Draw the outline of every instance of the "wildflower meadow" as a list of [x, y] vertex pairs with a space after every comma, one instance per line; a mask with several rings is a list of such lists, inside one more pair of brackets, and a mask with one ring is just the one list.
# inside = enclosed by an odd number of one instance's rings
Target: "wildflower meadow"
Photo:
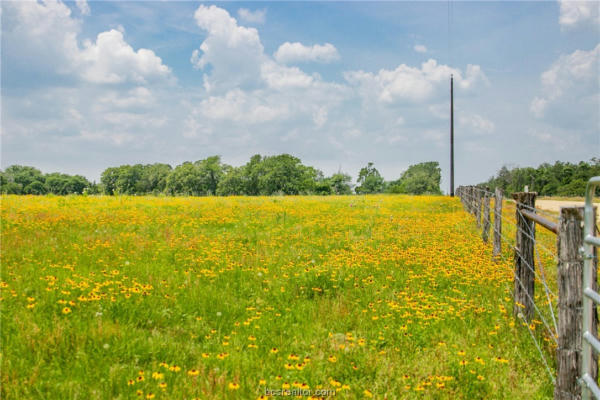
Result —
[[[257, 399], [288, 394], [304, 398], [455, 399], [539, 399], [551, 397], [553, 386], [529, 334], [512, 315], [512, 254], [507, 247], [503, 260], [492, 262], [491, 245], [483, 243], [471, 217], [462, 208], [457, 198], [395, 195], [308, 197], [233, 197], [11, 196], [1, 197], [1, 396], [5, 399]], [[555, 350], [549, 344], [542, 350], [550, 354]]]

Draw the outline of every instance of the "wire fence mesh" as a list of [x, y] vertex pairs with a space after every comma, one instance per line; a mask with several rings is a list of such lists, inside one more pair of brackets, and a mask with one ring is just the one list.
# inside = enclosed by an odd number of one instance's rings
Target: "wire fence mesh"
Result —
[[[529, 296], [524, 284], [512, 270], [514, 281], [527, 295], [533, 307], [534, 317], [528, 320], [524, 313], [520, 312], [516, 315], [528, 331], [552, 382], [555, 383], [555, 362], [553, 353], [558, 345], [557, 326], [557, 269], [556, 236], [552, 231], [529, 229], [525, 231], [517, 225], [517, 216], [524, 218], [520, 210], [522, 208], [550, 219], [557, 220], [557, 214], [532, 207], [528, 205], [510, 200], [503, 201], [502, 210], [500, 217], [502, 221], [501, 232], [497, 230], [493, 220], [497, 217], [494, 212], [484, 212], [481, 207], [485, 205], [492, 210], [495, 200], [495, 193], [481, 188], [472, 187], [472, 191], [460, 190], [459, 194], [466, 210], [478, 218], [477, 228], [491, 227], [493, 234], [500, 238], [501, 248], [499, 265], [510, 266], [519, 250], [516, 246], [517, 232], [529, 238], [534, 242], [535, 256], [533, 265], [525, 260], [524, 265], [535, 275], [535, 286], [533, 299]], [[485, 204], [484, 200], [486, 196], [490, 198], [490, 204]], [[507, 284], [508, 289], [514, 296], [514, 289]], [[517, 307], [524, 308], [524, 304], [517, 304]]]

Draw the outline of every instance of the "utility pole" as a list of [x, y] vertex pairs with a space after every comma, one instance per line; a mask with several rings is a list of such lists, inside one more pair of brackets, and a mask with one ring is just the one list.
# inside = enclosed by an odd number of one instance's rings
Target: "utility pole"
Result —
[[454, 128], [453, 95], [453, 76], [451, 73], [450, 98], [450, 196], [454, 198]]

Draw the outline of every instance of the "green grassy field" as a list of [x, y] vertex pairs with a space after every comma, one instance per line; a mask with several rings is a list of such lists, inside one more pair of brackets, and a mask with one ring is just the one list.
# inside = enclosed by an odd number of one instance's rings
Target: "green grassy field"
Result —
[[[125, 197], [2, 197], [1, 340], [1, 394], [3, 399], [257, 399], [270, 390], [336, 391], [336, 398], [542, 399], [552, 397], [553, 386], [527, 330], [512, 317], [511, 288], [511, 252], [506, 248], [506, 261], [491, 263], [491, 246], [482, 243], [471, 216], [464, 212], [457, 198], [382, 196], [357, 197], [181, 198]], [[545, 342], [538, 321], [533, 321], [534, 332]], [[550, 361], [554, 358], [550, 344], [543, 349]]]

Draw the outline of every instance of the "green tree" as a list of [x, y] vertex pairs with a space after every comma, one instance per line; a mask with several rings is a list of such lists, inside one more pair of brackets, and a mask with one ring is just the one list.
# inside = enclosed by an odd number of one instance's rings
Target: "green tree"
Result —
[[355, 190], [357, 194], [364, 194], [381, 193], [384, 188], [384, 180], [377, 169], [374, 167], [372, 162], [369, 162], [367, 166], [362, 168], [359, 173], [359, 176], [357, 180], [358, 185]]
[[[509, 169], [507, 166], [503, 166], [495, 177], [490, 178], [487, 182], [480, 184], [482, 186], [487, 186], [493, 189], [497, 187], [501, 188], [506, 193], [511, 193], [521, 191], [528, 185], [530, 191], [537, 191], [540, 195], [549, 196], [555, 195], [566, 196], [583, 196], [587, 182], [591, 177], [600, 175], [600, 159], [596, 158], [592, 158], [589, 162], [582, 161], [577, 164], [557, 161], [552, 165], [548, 163], [544, 163], [535, 168], [530, 167], [520, 168], [518, 167]], [[597, 193], [600, 195], [600, 188]]]
[[46, 187], [49, 193], [60, 195], [64, 195], [68, 193], [67, 188], [69, 176], [65, 174], [57, 173], [46, 174], [45, 181]]
[[191, 162], [185, 162], [175, 168], [174, 168], [168, 176], [166, 182], [166, 192], [173, 195], [186, 195], [199, 196], [203, 194], [203, 177], [200, 173], [199, 169]]
[[86, 178], [80, 175], [71, 176], [71, 175], [59, 173], [51, 173], [45, 175], [45, 185], [48, 192], [59, 195], [76, 194], [82, 194], [84, 189], [92, 187], [92, 185]]
[[47, 193], [47, 190], [45, 186], [42, 182], [35, 180], [37, 181], [32, 181], [31, 183], [24, 187], [23, 192], [23, 194], [42, 195]]
[[245, 193], [249, 195], [257, 195], [260, 193], [259, 180], [260, 177], [263, 172], [262, 166], [263, 160], [262, 156], [257, 154], [252, 156], [248, 163], [244, 167], [243, 173], [246, 178], [246, 188]]
[[200, 193], [203, 195], [216, 195], [218, 185], [220, 180], [223, 178], [225, 165], [221, 164], [220, 156], [213, 156], [202, 160], [197, 161], [193, 164], [196, 167], [201, 178], [201, 186]]
[[14, 177], [8, 173], [0, 171], [0, 193], [5, 194], [22, 194], [22, 185], [14, 182]]
[[332, 189], [332, 194], [341, 195], [348, 195], [352, 193], [352, 187], [351, 185], [352, 179], [350, 175], [340, 172], [338, 172], [327, 179]]
[[111, 195], [115, 194], [117, 187], [117, 180], [119, 176], [119, 167], [110, 167], [103, 171], [101, 175], [101, 182], [103, 189], [104, 194]]
[[387, 191], [391, 193], [400, 193], [420, 195], [425, 194], [441, 194], [440, 184], [441, 178], [441, 170], [438, 162], [425, 162], [414, 165], [411, 165], [401, 176], [397, 181], [390, 182], [388, 186]]
[[234, 167], [226, 166], [223, 171], [224, 177], [219, 181], [216, 193], [221, 196], [242, 195], [247, 194], [248, 178], [245, 172], [247, 170], [243, 167]]
[[172, 170], [171, 166], [167, 164], [157, 163], [153, 164], [144, 165], [141, 172], [140, 180], [137, 185], [137, 194], [156, 194], [164, 192], [166, 185], [167, 178]]
[[67, 187], [68, 193], [77, 194], [82, 194], [86, 188], [90, 188], [92, 185], [86, 178], [80, 175], [69, 176]]
[[141, 189], [140, 184], [142, 175], [143, 167], [140, 163], [132, 166], [130, 165], [123, 165], [118, 168], [118, 176], [115, 184], [117, 193], [130, 195], [137, 194]]
[[6, 183], [2, 185], [1, 192], [3, 194], [13, 194], [17, 195], [23, 193], [21, 185], [18, 184], [14, 182], [9, 182], [7, 181]]
[[[14, 194], [42, 194], [46, 192], [45, 188], [41, 189], [39, 183], [44, 187], [45, 179], [41, 171], [33, 167], [27, 166], [13, 165], [6, 168], [4, 172], [5, 183], [5, 188], [2, 188], [3, 192]], [[33, 184], [35, 185], [29, 187], [29, 186]], [[26, 190], [27, 186], [29, 189]]]
[[318, 173], [314, 168], [304, 166], [299, 159], [288, 154], [281, 154], [281, 155], [266, 157], [255, 167], [253, 171], [258, 179], [258, 190], [261, 195], [270, 195], [279, 193], [283, 194], [292, 195], [311, 193], [314, 191], [315, 181]]

